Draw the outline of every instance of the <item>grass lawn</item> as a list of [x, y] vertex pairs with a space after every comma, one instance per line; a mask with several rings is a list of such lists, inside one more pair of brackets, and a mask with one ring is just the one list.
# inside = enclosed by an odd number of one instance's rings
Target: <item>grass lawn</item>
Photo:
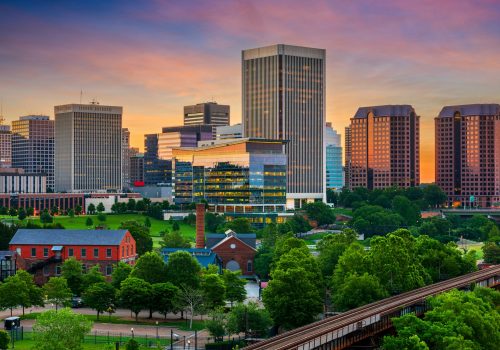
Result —
[[475, 250], [476, 254], [476, 256], [478, 260], [483, 259], [483, 252], [481, 248], [484, 244], [483, 242], [477, 242], [470, 244], [465, 244], [462, 248], [462, 245], [459, 241], [458, 244], [458, 248], [462, 251], [466, 250], [467, 251]]
[[[98, 224], [99, 222], [96, 215], [83, 215], [79, 216], [76, 216], [72, 218], [68, 216], [54, 216], [54, 223], [59, 223], [67, 229], [87, 229], [85, 222], [88, 217], [92, 218], [94, 225]], [[139, 214], [107, 214], [105, 224], [110, 229], [117, 229], [122, 222], [132, 220], [144, 223], [146, 216]], [[149, 218], [151, 224], [150, 231], [154, 241], [155, 247], [159, 246], [160, 232], [166, 229], [172, 232], [172, 225], [167, 221], [158, 220], [154, 218]], [[181, 234], [185, 237], [193, 241], [195, 238], [195, 227], [178, 221], [180, 228]], [[18, 221], [17, 217], [1, 216], [1, 219], [17, 222]], [[32, 217], [24, 220], [30, 220], [35, 223], [40, 224], [39, 217]]]
[[[156, 326], [156, 320], [152, 320], [138, 321], [128, 319], [124, 319], [118, 316], [101, 315], [98, 321], [96, 315], [89, 315], [85, 314], [84, 316], [89, 320], [93, 322], [104, 323], [118, 324], [137, 325], [145, 325]], [[168, 320], [166, 321], [159, 321], [158, 325], [162, 327], [170, 327], [188, 331], [188, 330], [201, 330], [205, 328], [205, 322], [200, 320], [193, 320], [193, 328], [189, 329], [189, 320], [176, 320], [174, 321]], [[21, 319], [36, 319], [40, 313], [36, 312], [28, 314], [21, 316]]]

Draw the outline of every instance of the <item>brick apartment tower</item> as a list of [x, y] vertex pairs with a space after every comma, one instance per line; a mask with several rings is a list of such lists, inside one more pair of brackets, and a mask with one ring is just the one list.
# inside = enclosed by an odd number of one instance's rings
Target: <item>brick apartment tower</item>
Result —
[[196, 206], [196, 248], [205, 248], [205, 238], [204, 236], [205, 226], [204, 222], [205, 218], [205, 204], [201, 203], [197, 203]]

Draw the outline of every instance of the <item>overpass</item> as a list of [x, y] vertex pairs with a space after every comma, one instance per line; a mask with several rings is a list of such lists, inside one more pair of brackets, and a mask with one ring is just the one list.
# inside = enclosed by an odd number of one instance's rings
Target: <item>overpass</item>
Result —
[[463, 217], [471, 217], [474, 215], [484, 215], [493, 220], [500, 221], [500, 209], [490, 208], [479, 208], [475, 209], [473, 208], [469, 208], [461, 209], [457, 208], [455, 209], [441, 209], [440, 212], [443, 218], [449, 215], [455, 215]]
[[292, 330], [277, 336], [246, 347], [243, 349], [252, 350], [334, 350], [345, 349], [356, 343], [392, 328], [391, 318], [410, 313], [421, 315], [428, 309], [427, 298], [431, 296], [457, 288], [468, 288], [472, 285], [487, 287], [498, 287], [500, 283], [500, 264], [492, 267], [434, 284], [372, 303], [329, 318]]

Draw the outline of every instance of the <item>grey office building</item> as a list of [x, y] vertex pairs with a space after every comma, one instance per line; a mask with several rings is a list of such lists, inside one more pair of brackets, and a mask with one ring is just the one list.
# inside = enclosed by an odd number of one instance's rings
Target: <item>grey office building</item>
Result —
[[184, 106], [184, 125], [205, 125], [224, 126], [230, 124], [230, 105], [220, 105], [215, 102], [207, 102], [194, 105]]
[[8, 125], [0, 125], [0, 168], [10, 168], [12, 165], [12, 151], [11, 147], [12, 143], [12, 134]]
[[287, 207], [300, 207], [306, 202], [325, 198], [325, 160], [324, 143], [325, 109], [325, 50], [279, 44], [271, 46], [242, 51], [243, 133], [244, 137], [286, 140], [287, 168]]
[[128, 189], [131, 185], [130, 174], [130, 160], [131, 156], [130, 143], [130, 132], [128, 128], [122, 128], [122, 181], [122, 185], [124, 189]]
[[55, 106], [55, 186], [57, 191], [76, 192], [85, 192], [122, 191], [122, 107], [93, 104], [86, 105], [78, 104]]
[[55, 186], [54, 181], [54, 120], [50, 120], [48, 116], [38, 115], [21, 116], [19, 119], [12, 122], [12, 164], [13, 168], [22, 168], [26, 173], [41, 174], [46, 175], [46, 185], [48, 189], [54, 190]]

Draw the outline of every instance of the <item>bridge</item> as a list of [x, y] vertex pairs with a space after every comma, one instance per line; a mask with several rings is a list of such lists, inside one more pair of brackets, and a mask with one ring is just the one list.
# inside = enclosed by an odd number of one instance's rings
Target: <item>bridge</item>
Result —
[[440, 212], [443, 218], [449, 215], [457, 215], [463, 217], [471, 217], [474, 215], [484, 215], [493, 220], [500, 221], [500, 209], [490, 208], [467, 208], [463, 209], [458, 208], [454, 209], [441, 209]]
[[274, 337], [243, 348], [249, 350], [336, 350], [345, 349], [356, 343], [392, 328], [391, 319], [410, 313], [421, 315], [428, 309], [427, 298], [456, 288], [468, 288], [472, 285], [495, 288], [500, 286], [500, 264], [486, 269], [423, 287], [418, 289], [372, 303], [329, 318], [295, 329]]

